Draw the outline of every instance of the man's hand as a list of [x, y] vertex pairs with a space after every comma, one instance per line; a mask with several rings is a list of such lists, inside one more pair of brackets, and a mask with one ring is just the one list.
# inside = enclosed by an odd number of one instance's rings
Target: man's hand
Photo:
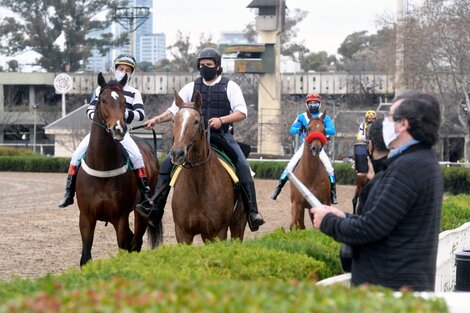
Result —
[[154, 128], [158, 122], [157, 123], [158, 116], [157, 116], [153, 118], [148, 120], [145, 123], [144, 121], [145, 129], [149, 130]]
[[209, 118], [208, 124], [210, 128], [217, 129], [221, 128], [223, 124], [222, 119], [219, 117], [215, 117], [210, 119]]
[[318, 208], [311, 208], [310, 211], [314, 216], [314, 218], [313, 223], [315, 228], [319, 230], [322, 222], [326, 214], [331, 213], [332, 213], [342, 218], [345, 218], [346, 216], [344, 212], [334, 207], [323, 205], [322, 207]]

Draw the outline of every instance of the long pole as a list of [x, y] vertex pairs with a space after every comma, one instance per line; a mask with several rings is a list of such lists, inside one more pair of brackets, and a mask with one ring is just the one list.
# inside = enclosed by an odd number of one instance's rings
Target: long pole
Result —
[[66, 108], [65, 97], [65, 93], [66, 92], [62, 93], [62, 117], [65, 117], [66, 113]]
[[132, 17], [129, 19], [130, 27], [130, 44], [129, 51], [130, 55], [134, 56], [135, 58], [134, 51], [134, 44], [135, 40], [134, 35], [135, 35], [134, 28], [134, 17]]
[[33, 152], [36, 153], [36, 115], [37, 109], [35, 105], [33, 108], [34, 112], [34, 116], [33, 129]]

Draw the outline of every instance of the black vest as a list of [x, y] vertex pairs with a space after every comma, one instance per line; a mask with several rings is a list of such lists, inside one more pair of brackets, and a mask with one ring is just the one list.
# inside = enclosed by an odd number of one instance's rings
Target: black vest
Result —
[[[192, 100], [193, 102], [197, 90], [201, 93], [203, 104], [201, 108], [206, 128], [207, 128], [209, 118], [218, 117], [229, 115], [231, 112], [231, 107], [230, 102], [227, 96], [227, 86], [230, 78], [224, 77], [221, 78], [220, 82], [213, 86], [208, 86], [203, 83], [202, 77], [198, 77], [194, 82], [194, 87], [193, 91]], [[225, 133], [230, 129], [231, 124], [223, 124], [222, 129]]]

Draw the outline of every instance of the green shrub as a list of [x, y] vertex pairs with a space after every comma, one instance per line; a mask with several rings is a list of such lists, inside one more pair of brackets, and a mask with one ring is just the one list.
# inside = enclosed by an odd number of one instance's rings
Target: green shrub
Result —
[[0, 146], [0, 156], [28, 156], [35, 155], [31, 149], [26, 148], [10, 147], [6, 147], [2, 146], [1, 148]]
[[441, 228], [440, 232], [447, 230], [454, 229], [462, 225], [467, 222], [470, 222], [470, 194], [461, 194], [459, 195], [453, 195], [445, 196], [445, 199], [443, 203], [442, 213]]
[[67, 172], [69, 163], [69, 158], [57, 158], [41, 156], [34, 155], [36, 156], [0, 156], [0, 171], [30, 172]]
[[413, 296], [412, 292], [406, 292], [400, 297], [390, 290], [375, 287], [351, 288], [340, 286], [317, 287], [310, 282], [280, 281], [274, 283], [267, 281], [262, 282], [202, 279], [184, 280], [172, 280], [149, 277], [145, 279], [131, 279], [121, 276], [114, 276], [109, 279], [96, 281], [84, 287], [73, 290], [64, 290], [58, 282], [54, 287], [54, 292], [42, 292], [32, 296], [15, 298], [0, 306], [0, 311], [11, 312], [138, 312], [230, 312], [265, 312], [372, 313], [380, 312], [387, 313], [417, 312], [424, 313], [437, 312], [444, 313], [448, 311], [445, 301], [437, 299], [426, 300]]
[[443, 167], [443, 173], [445, 190], [453, 194], [459, 194], [463, 193], [470, 194], [470, 168], [450, 167]]

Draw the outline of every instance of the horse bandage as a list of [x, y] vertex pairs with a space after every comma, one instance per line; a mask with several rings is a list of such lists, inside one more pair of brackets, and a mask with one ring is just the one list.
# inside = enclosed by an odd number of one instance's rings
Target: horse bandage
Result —
[[321, 141], [321, 144], [324, 145], [327, 143], [327, 140], [324, 134], [319, 132], [314, 132], [307, 135], [306, 140], [307, 144], [311, 144], [312, 141], [316, 139]]

